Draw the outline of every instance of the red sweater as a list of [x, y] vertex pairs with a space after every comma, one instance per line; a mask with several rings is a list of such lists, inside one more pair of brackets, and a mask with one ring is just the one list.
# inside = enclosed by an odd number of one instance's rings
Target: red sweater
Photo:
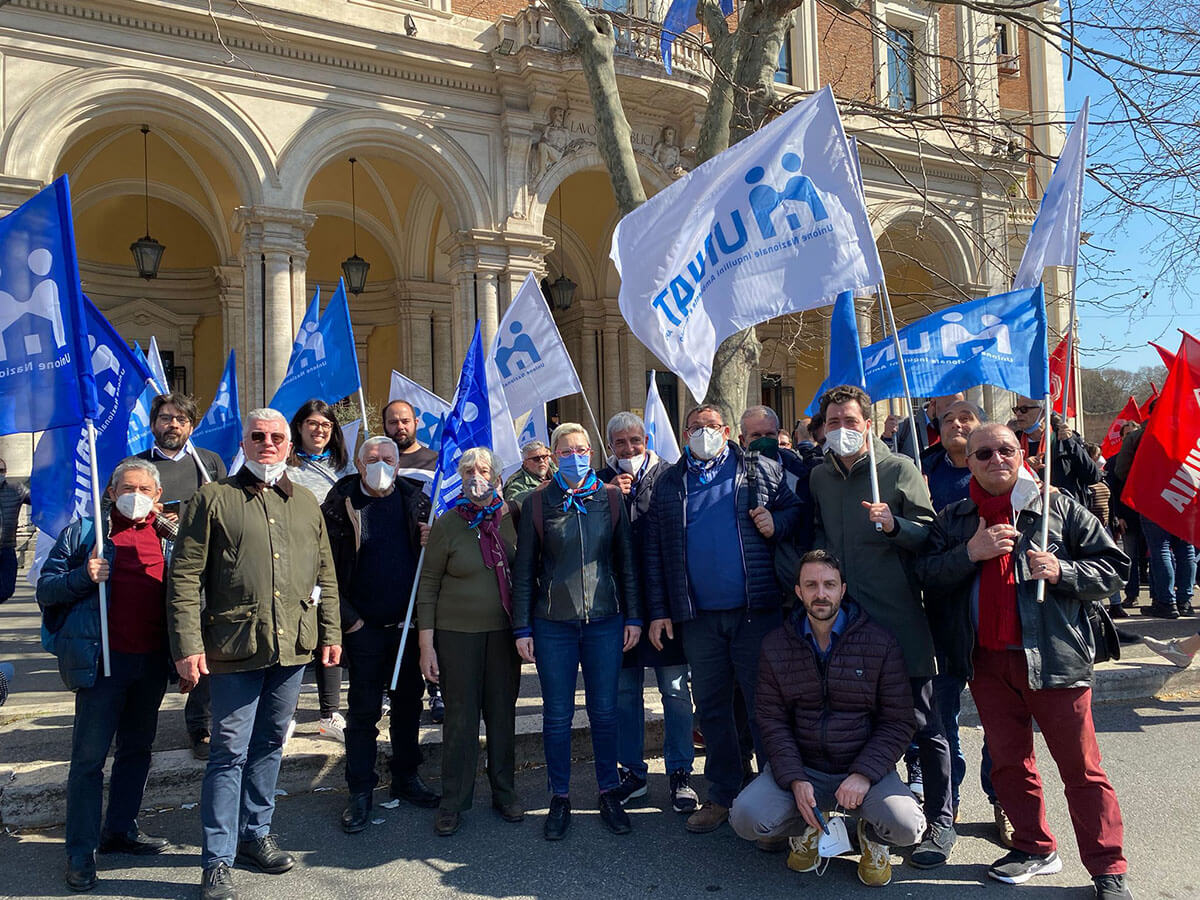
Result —
[[110, 648], [117, 653], [153, 653], [165, 651], [167, 645], [165, 607], [165, 563], [160, 539], [153, 526], [154, 513], [141, 523], [131, 522], [114, 509], [111, 518], [110, 538], [116, 550], [108, 582], [108, 608]]

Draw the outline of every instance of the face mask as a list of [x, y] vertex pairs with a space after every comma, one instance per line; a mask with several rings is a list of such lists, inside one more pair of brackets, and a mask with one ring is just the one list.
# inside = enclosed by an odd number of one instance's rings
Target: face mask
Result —
[[468, 500], [478, 503], [488, 499], [494, 494], [495, 490], [494, 486], [486, 479], [480, 476], [476, 475], [470, 478], [463, 486], [463, 491]]
[[726, 440], [722, 429], [701, 428], [691, 434], [688, 440], [688, 446], [693, 456], [701, 460], [709, 460], [714, 458], [725, 448]]
[[1024, 430], [1024, 434], [1032, 434], [1038, 431], [1042, 428], [1043, 423], [1039, 418], [1030, 426]]
[[770, 437], [760, 437], [748, 445], [747, 449], [757, 452], [773, 460], [778, 460], [779, 456], [779, 447], [778, 440]]
[[627, 459], [617, 459], [617, 465], [620, 470], [628, 474], [636, 474], [642, 467], [647, 456], [643, 452]]
[[838, 456], [852, 456], [862, 448], [864, 435], [856, 430], [845, 428], [839, 428], [828, 432], [825, 439], [827, 448]]
[[273, 485], [284, 473], [286, 469], [286, 462], [267, 464], [247, 459], [244, 464], [247, 469], [259, 480], [268, 485]]
[[365, 482], [372, 490], [382, 492], [391, 487], [395, 477], [395, 468], [393, 463], [385, 460], [379, 460], [366, 465]]
[[153, 509], [154, 502], [152, 498], [144, 494], [135, 492], [120, 495], [115, 502], [116, 509], [126, 518], [132, 521], [143, 521]]
[[577, 455], [573, 454], [565, 458], [558, 458], [559, 470], [564, 478], [571, 483], [578, 483], [582, 481], [591, 469], [590, 457], [586, 455]]

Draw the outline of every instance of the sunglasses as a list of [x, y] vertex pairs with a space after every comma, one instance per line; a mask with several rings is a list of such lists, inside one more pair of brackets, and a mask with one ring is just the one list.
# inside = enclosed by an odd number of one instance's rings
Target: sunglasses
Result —
[[545, 453], [543, 454], [538, 454], [526, 457], [526, 461], [533, 461], [544, 462], [549, 460], [552, 458], [550, 454]]
[[257, 443], [266, 443], [268, 440], [276, 446], [281, 446], [288, 440], [287, 436], [278, 432], [269, 433], [261, 431], [252, 431], [250, 434], [251, 441]]
[[980, 462], [986, 462], [992, 458], [993, 454], [997, 454], [1004, 459], [1012, 459], [1017, 453], [1019, 449], [1005, 445], [994, 448], [981, 448], [968, 455], [976, 457]]
[[1013, 412], [1020, 415], [1024, 415], [1031, 411], [1040, 410], [1041, 406], [1029, 405], [1013, 406], [1012, 409]]

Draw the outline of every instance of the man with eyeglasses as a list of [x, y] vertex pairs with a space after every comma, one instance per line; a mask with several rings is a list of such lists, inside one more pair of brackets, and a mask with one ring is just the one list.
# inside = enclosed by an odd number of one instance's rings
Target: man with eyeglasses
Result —
[[[1051, 423], [1054, 430], [1050, 481], [1054, 487], [1069, 494], [1086, 508], [1088, 501], [1088, 487], [1101, 479], [1101, 470], [1090, 457], [1082, 440], [1057, 413], [1052, 412]], [[1028, 397], [1019, 397], [1012, 408], [1014, 416], [1012, 429], [1019, 437], [1020, 449], [1034, 471], [1042, 477], [1046, 448], [1043, 403]]]
[[203, 900], [230, 900], [236, 896], [230, 868], [236, 860], [273, 875], [293, 868], [294, 858], [280, 848], [271, 828], [283, 741], [297, 704], [304, 668], [318, 654], [322, 665], [339, 665], [341, 644], [338, 589], [324, 517], [313, 493], [290, 482], [285, 471], [290, 450], [289, 424], [279, 411], [263, 408], [248, 413], [242, 445], [246, 464], [236, 475], [202, 486], [183, 512], [168, 583], [167, 612], [169, 643], [183, 690], [191, 689], [202, 674], [209, 675], [214, 726], [210, 755], [201, 790]]
[[692, 833], [710, 833], [725, 823], [744, 776], [734, 705], [735, 683], [742, 691], [760, 769], [766, 760], [753, 712], [762, 638], [781, 623], [782, 591], [774, 573], [774, 542], [788, 539], [799, 524], [800, 506], [795, 494], [787, 487], [779, 462], [757, 453], [749, 465], [741, 447], [729, 440], [730, 431], [718, 406], [704, 404], [690, 411], [687, 416], [683, 457], [657, 479], [648, 514], [643, 579], [651, 621], [649, 638], [656, 649], [663, 650], [663, 636], [673, 639], [675, 624], [680, 627], [684, 653], [692, 668], [692, 691], [706, 745], [705, 779], [708, 783], [707, 801], [687, 819], [685, 828]]
[[[943, 648], [948, 672], [969, 681], [993, 762], [991, 782], [1013, 826], [1012, 850], [989, 868], [990, 878], [1018, 885], [1036, 876], [1060, 872], [1062, 865], [1046, 821], [1041, 778], [1035, 763], [1032, 723], [1036, 720], [1061, 776], [1082, 862], [1092, 877], [1098, 900], [1132, 897], [1126, 882], [1122, 819], [1115, 792], [1103, 769], [1091, 713], [1094, 645], [1086, 606], [1109, 597], [1121, 584], [1130, 563], [1092, 513], [1061, 491], [1050, 495], [1049, 547], [1041, 547], [1043, 498], [1035, 480], [1023, 470], [1024, 458], [1018, 438], [1005, 425], [983, 424], [968, 436], [969, 497], [945, 508], [933, 522], [929, 543], [917, 562], [930, 615], [943, 621], [949, 639]], [[1045, 581], [1044, 602], [1037, 601], [1038, 581]]]
[[519, 505], [527, 494], [549, 481], [556, 469], [551, 452], [544, 442], [533, 439], [522, 446], [522, 467], [504, 483], [502, 492], [505, 499]]
[[26, 485], [12, 481], [7, 478], [7, 462], [0, 457], [0, 603], [4, 602], [14, 594], [18, 569], [18, 561], [16, 553], [16, 536], [21, 506], [31, 504], [30, 491]]

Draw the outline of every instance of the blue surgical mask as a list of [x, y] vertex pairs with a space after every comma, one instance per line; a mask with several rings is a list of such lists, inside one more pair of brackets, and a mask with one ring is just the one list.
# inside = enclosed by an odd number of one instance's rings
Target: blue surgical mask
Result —
[[573, 454], [564, 458], [560, 457], [558, 461], [559, 470], [565, 480], [571, 483], [579, 483], [585, 478], [591, 469], [590, 455], [577, 455]]

